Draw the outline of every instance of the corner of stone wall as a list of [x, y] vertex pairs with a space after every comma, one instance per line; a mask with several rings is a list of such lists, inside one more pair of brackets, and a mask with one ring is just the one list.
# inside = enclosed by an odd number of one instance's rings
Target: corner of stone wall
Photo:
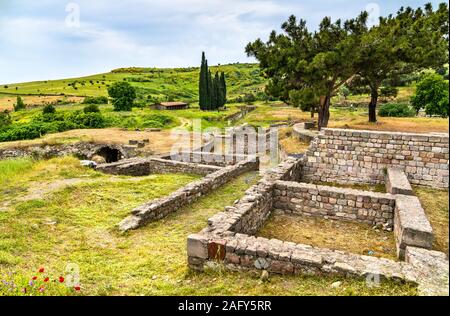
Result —
[[398, 257], [403, 260], [405, 257], [405, 251], [408, 246], [429, 249], [431, 249], [433, 244], [434, 238], [433, 230], [420, 203], [419, 199], [415, 196], [397, 195], [395, 196], [396, 204], [394, 218], [394, 233], [396, 241], [397, 251]]

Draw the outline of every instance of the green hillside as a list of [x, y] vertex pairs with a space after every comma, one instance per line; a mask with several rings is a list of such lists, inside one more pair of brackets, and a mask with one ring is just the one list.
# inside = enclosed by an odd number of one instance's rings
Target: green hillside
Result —
[[[114, 70], [109, 73], [99, 74], [85, 77], [68, 79], [40, 81], [26, 83], [10, 84], [0, 87], [0, 93], [12, 95], [55, 95], [78, 96], [94, 96], [107, 95], [107, 87], [116, 81], [126, 81], [137, 88], [138, 98], [142, 101], [164, 101], [168, 99], [181, 100], [190, 102], [198, 101], [198, 86], [199, 68], [186, 68], [161, 69], [155, 68], [123, 68]], [[228, 92], [228, 98], [232, 99], [247, 93], [256, 93], [264, 89], [265, 81], [260, 75], [258, 64], [230, 64], [210, 67], [212, 72], [221, 71], [225, 72], [227, 78]]]

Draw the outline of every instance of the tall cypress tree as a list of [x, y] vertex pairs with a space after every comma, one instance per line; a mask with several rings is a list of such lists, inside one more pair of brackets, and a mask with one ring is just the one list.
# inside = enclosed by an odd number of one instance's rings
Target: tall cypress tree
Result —
[[221, 107], [222, 94], [221, 91], [220, 77], [218, 72], [216, 72], [214, 79], [214, 104], [213, 109], [215, 110]]
[[208, 89], [208, 70], [207, 61], [205, 57], [205, 53], [203, 51], [202, 54], [202, 59], [200, 71], [199, 90], [199, 105], [201, 110], [203, 110], [207, 109], [207, 105], [208, 99], [207, 101]]
[[212, 105], [214, 97], [213, 96], [214, 92], [214, 88], [212, 76], [210, 71], [208, 69], [207, 91], [207, 103], [206, 110], [212, 110]]
[[224, 107], [227, 101], [227, 92], [226, 81], [224, 72], [222, 72], [220, 78], [221, 96], [221, 106]]

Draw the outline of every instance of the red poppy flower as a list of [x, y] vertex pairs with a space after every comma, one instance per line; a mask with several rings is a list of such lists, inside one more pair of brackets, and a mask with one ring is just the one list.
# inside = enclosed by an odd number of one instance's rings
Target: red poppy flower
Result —
[[80, 291], [81, 290], [80, 286], [75, 286], [74, 288], [76, 291]]
[[39, 269], [39, 273], [43, 273], [44, 272], [44, 268], [43, 267]]
[[32, 279], [32, 280], [36, 280], [37, 278], [37, 276], [33, 276]]
[[46, 277], [44, 280], [44, 282], [48, 282], [49, 281], [49, 277]]
[[65, 279], [63, 278], [65, 277], [60, 276], [59, 278], [59, 282], [62, 283], [63, 283]]

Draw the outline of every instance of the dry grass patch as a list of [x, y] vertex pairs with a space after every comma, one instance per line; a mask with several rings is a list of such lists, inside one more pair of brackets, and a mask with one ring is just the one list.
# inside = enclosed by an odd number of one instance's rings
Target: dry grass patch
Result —
[[421, 203], [432, 226], [435, 236], [434, 249], [449, 254], [449, 201], [448, 190], [442, 190], [430, 188], [418, 187], [414, 187], [414, 191]]
[[396, 260], [396, 250], [394, 237], [393, 233], [375, 229], [365, 224], [310, 217], [283, 215], [274, 215], [260, 231], [257, 236], [294, 242], [302, 244], [306, 244], [322, 248], [345, 251], [362, 255], [371, 255]]
[[177, 136], [173, 136], [170, 131], [149, 132], [143, 131], [132, 131], [115, 128], [108, 128], [106, 129], [84, 129], [72, 130], [60, 133], [50, 134], [38, 139], [0, 143], [0, 148], [21, 148], [36, 145], [54, 145], [81, 142], [79, 141], [104, 144], [104, 143], [124, 145], [128, 144], [129, 140], [140, 140], [149, 139], [151, 142], [142, 149], [154, 154], [169, 153], [173, 145], [181, 140]]
[[292, 132], [292, 128], [284, 128], [279, 131], [279, 142], [281, 146], [281, 149], [287, 154], [293, 154], [304, 153], [308, 150], [309, 146], [309, 143], [301, 141], [296, 137], [293, 136]]
[[333, 120], [333, 116], [328, 127], [337, 128], [353, 129], [362, 130], [389, 131], [396, 132], [425, 133], [434, 132], [447, 133], [449, 132], [448, 128], [449, 120], [442, 118], [428, 118], [424, 117], [408, 118], [390, 118], [378, 117], [378, 123], [369, 123], [366, 117], [353, 117], [343, 118], [339, 120]]
[[315, 181], [311, 184], [319, 185], [335, 187], [340, 188], [346, 188], [364, 191], [377, 192], [382, 193], [386, 193], [386, 188], [384, 184], [378, 184], [374, 185], [366, 184], [345, 184], [333, 183], [325, 182]]

